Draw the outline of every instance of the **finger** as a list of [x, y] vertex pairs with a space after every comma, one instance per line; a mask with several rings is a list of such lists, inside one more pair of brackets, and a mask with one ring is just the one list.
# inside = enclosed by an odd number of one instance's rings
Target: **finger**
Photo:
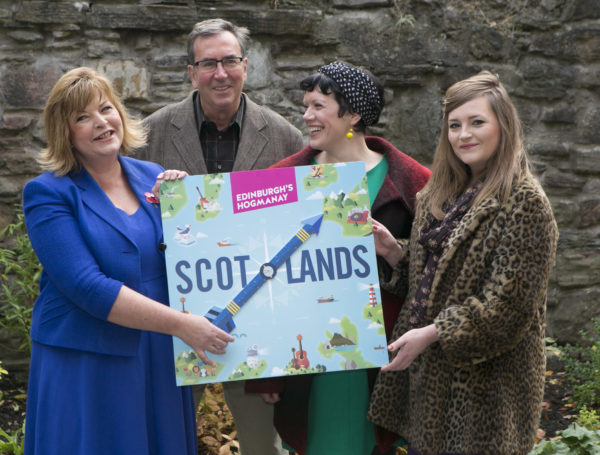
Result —
[[199, 350], [195, 353], [199, 356], [203, 363], [209, 365], [214, 366], [214, 362], [207, 356], [204, 350]]
[[179, 179], [183, 179], [185, 176], [189, 175], [184, 171], [174, 170], [170, 170], [166, 172], [170, 173], [169, 174], [169, 178], [172, 180]]
[[388, 348], [389, 352], [393, 352], [398, 350], [405, 344], [401, 337], [396, 340], [387, 346], [389, 347]]
[[265, 400], [268, 403], [273, 404], [277, 403], [280, 399], [279, 394], [277, 393], [267, 393], [269, 394], [264, 394], [266, 395]]
[[402, 359], [400, 355], [397, 355], [392, 361], [382, 367], [382, 371], [399, 371], [405, 369], [403, 365]]
[[221, 341], [225, 343], [229, 343], [234, 341], [235, 339], [234, 337], [230, 335], [226, 332], [216, 327], [215, 328], [216, 329], [214, 335]]
[[261, 396], [266, 403], [273, 404], [279, 400], [274, 400], [273, 394], [269, 393], [262, 393]]
[[218, 327], [213, 325], [208, 319], [203, 316], [202, 316], [209, 325], [211, 328], [213, 332], [210, 334], [213, 334], [218, 338], [226, 342], [232, 342], [234, 341], [234, 337]]
[[230, 335], [225, 332], [222, 332], [217, 335], [218, 338], [226, 344], [234, 341], [235, 339], [234, 337]]
[[215, 350], [220, 350], [224, 349], [224, 347], [222, 343], [220, 341], [216, 340], [210, 345], [210, 349], [213, 349], [209, 352], [213, 352]]
[[403, 370], [402, 369], [395, 365], [391, 363], [390, 364], [384, 365], [381, 369], [382, 372], [399, 371]]
[[224, 340], [217, 339], [213, 345], [217, 348], [220, 349], [224, 349], [226, 348], [228, 343], [223, 341]]
[[160, 183], [157, 181], [152, 188], [152, 193], [156, 196], [158, 197], [159, 195]]
[[174, 180], [178, 178], [178, 172], [180, 171], [172, 170], [166, 170], [164, 173], [164, 177], [162, 177], [166, 180]]
[[209, 348], [206, 350], [212, 354], [217, 354], [221, 355], [226, 353], [227, 351], [224, 349], [218, 348], [218, 347], [214, 345]]
[[381, 367], [381, 371], [385, 372], [392, 371], [397, 371], [397, 367], [394, 363], [394, 361], [391, 362]]
[[226, 353], [226, 350], [218, 347], [214, 345], [207, 349], [210, 353], [215, 354], [221, 355]]

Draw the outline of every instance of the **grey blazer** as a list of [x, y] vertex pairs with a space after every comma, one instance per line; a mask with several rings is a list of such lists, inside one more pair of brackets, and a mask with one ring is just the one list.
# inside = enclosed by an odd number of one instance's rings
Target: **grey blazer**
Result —
[[[177, 169], [186, 171], [191, 175], [207, 174], [207, 170], [199, 138], [194, 112], [192, 92], [187, 98], [180, 102], [167, 105], [144, 119], [144, 125], [149, 131], [147, 147], [137, 151], [134, 157], [160, 164], [166, 169]], [[280, 115], [253, 102], [244, 94], [246, 106], [241, 135], [233, 171], [263, 169], [302, 149], [303, 140], [301, 132]]]

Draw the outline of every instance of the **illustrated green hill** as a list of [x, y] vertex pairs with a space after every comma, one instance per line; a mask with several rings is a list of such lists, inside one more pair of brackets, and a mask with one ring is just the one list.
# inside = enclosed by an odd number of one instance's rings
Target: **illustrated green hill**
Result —
[[318, 349], [319, 353], [327, 359], [331, 359], [334, 355], [338, 355], [342, 357], [340, 364], [341, 369], [346, 370], [375, 367], [375, 365], [365, 360], [360, 349], [358, 349], [358, 330], [348, 317], [343, 317], [339, 324], [341, 333], [333, 333], [326, 331], [325, 334], [327, 341], [319, 344]]
[[185, 185], [179, 180], [175, 180], [171, 181], [162, 181], [159, 189], [161, 214], [162, 218], [175, 216], [188, 202], [188, 197]]

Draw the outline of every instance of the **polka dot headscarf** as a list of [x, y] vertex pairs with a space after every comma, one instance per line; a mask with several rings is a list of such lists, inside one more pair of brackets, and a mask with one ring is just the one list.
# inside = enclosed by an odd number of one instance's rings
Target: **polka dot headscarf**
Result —
[[365, 72], [351, 65], [337, 61], [321, 67], [318, 72], [328, 77], [337, 83], [341, 90], [342, 94], [348, 102], [354, 112], [360, 115], [362, 120], [367, 126], [375, 124], [377, 122], [384, 103], [372, 78]]

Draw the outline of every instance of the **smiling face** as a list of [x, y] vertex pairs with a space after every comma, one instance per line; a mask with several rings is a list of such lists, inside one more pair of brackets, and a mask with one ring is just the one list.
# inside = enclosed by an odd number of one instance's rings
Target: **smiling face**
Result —
[[[221, 63], [217, 64], [217, 69], [213, 72], [203, 72], [196, 66], [188, 64], [188, 70], [193, 86], [199, 92], [202, 108], [207, 119], [213, 120], [227, 114], [230, 118], [237, 112], [243, 87], [247, 76], [247, 59], [245, 59], [233, 69], [225, 70]], [[197, 38], [194, 44], [194, 62], [206, 59], [213, 59], [220, 60], [226, 57], [242, 57], [241, 49], [237, 40], [231, 32], [226, 31], [210, 36]]]
[[355, 114], [346, 113], [340, 118], [338, 114], [339, 110], [339, 105], [332, 93], [327, 95], [323, 94], [319, 87], [316, 85], [312, 91], [305, 92], [303, 103], [305, 107], [305, 111], [303, 118], [309, 130], [310, 146], [315, 149], [329, 151], [336, 150], [343, 141], [347, 141], [346, 134], [359, 117]]
[[483, 174], [490, 159], [497, 151], [500, 140], [500, 127], [496, 116], [491, 109], [489, 102], [485, 96], [479, 96], [465, 103], [448, 113], [448, 139], [456, 156], [471, 169], [472, 178], [476, 179]]
[[84, 166], [92, 164], [96, 160], [108, 157], [116, 157], [120, 151], [123, 139], [123, 125], [119, 112], [115, 107], [103, 94], [96, 97], [80, 112], [74, 112], [70, 117], [68, 122], [69, 128], [69, 138], [79, 160]]

